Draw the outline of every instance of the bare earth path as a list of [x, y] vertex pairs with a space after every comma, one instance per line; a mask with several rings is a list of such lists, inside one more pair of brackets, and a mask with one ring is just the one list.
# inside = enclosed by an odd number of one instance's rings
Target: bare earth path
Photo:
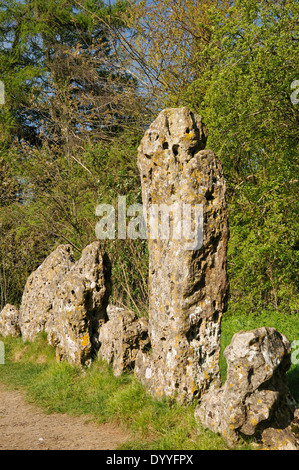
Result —
[[125, 442], [128, 437], [124, 431], [109, 424], [98, 425], [85, 422], [84, 417], [75, 417], [64, 414], [52, 414], [48, 415], [44, 413], [38, 408], [25, 402], [23, 394], [18, 391], [6, 390], [4, 386], [0, 383], [0, 450], [114, 450], [119, 445]]

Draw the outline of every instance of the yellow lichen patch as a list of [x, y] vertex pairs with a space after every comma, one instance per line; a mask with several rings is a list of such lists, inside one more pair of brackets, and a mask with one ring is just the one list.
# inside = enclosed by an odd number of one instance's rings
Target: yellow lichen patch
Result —
[[81, 339], [81, 345], [83, 348], [87, 346], [89, 343], [89, 335], [86, 333]]
[[194, 393], [197, 389], [197, 388], [195, 384], [194, 380], [192, 380], [191, 385], [191, 393], [194, 394]]
[[205, 379], [208, 381], [210, 377], [208, 372], [207, 371], [206, 369], [204, 372]]

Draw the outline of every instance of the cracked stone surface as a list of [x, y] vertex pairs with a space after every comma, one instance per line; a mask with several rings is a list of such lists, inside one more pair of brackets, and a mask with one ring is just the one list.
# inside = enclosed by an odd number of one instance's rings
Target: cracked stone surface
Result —
[[48, 334], [48, 340], [51, 345], [56, 346], [57, 360], [65, 360], [78, 365], [90, 363], [97, 353], [99, 346], [98, 337], [100, 328], [107, 319], [106, 309], [111, 290], [110, 273], [111, 269], [109, 259], [100, 247], [100, 242], [96, 241], [85, 248], [80, 259], [75, 263], [72, 249], [70, 245], [61, 245], [49, 255], [41, 265], [29, 276], [24, 290], [20, 312], [20, 326], [23, 340], [33, 341], [42, 330]]
[[10, 304], [6, 304], [0, 313], [0, 335], [4, 337], [9, 336], [20, 336], [19, 315], [19, 310], [14, 306]]
[[[139, 351], [135, 365], [135, 373], [156, 397], [169, 396], [181, 402], [187, 402], [199, 397], [209, 387], [219, 386], [220, 322], [226, 306], [228, 286], [226, 263], [227, 244], [229, 235], [225, 194], [226, 188], [221, 164], [212, 150], [204, 150], [207, 138], [206, 130], [201, 118], [186, 108], [164, 109], [145, 133], [138, 151], [138, 165], [141, 178], [143, 203], [146, 211], [149, 257], [149, 333], [152, 349], [150, 355]], [[163, 233], [153, 237], [151, 208], [153, 204], [177, 208], [181, 211], [180, 224], [175, 213], [170, 214], [168, 239], [166, 223], [161, 223]], [[191, 215], [193, 222], [188, 233], [182, 222], [185, 216], [185, 208], [190, 206], [196, 215], [196, 206], [203, 207], [197, 219]], [[195, 222], [202, 217], [204, 231], [196, 230]], [[199, 233], [197, 240], [192, 232]]]
[[289, 340], [274, 328], [261, 327], [255, 330], [238, 332], [233, 337], [230, 345], [223, 351], [227, 362], [227, 378], [225, 384], [219, 389], [209, 391], [204, 395], [200, 404], [196, 407], [195, 416], [205, 427], [215, 432], [220, 432], [229, 444], [235, 445], [241, 434], [252, 436], [272, 426], [276, 429], [284, 429], [289, 426], [294, 416], [296, 404], [290, 393], [287, 383], [286, 373], [291, 364], [291, 346]]

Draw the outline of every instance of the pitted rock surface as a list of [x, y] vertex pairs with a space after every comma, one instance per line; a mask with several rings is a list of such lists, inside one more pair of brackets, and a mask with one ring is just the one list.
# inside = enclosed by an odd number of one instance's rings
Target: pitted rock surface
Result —
[[46, 330], [47, 324], [51, 321], [53, 314], [53, 303], [58, 290], [66, 275], [74, 264], [73, 248], [69, 245], [59, 245], [28, 278], [24, 290], [20, 310], [20, 324], [23, 341], [33, 341], [40, 332]]
[[293, 418], [296, 403], [291, 395], [287, 384], [286, 373], [291, 364], [291, 345], [287, 338], [274, 328], [264, 327], [246, 332], [242, 331], [234, 335], [230, 345], [225, 349], [224, 353], [227, 363], [227, 378], [225, 383], [220, 389], [208, 391], [203, 397], [195, 412], [195, 417], [207, 428], [215, 432], [220, 432], [230, 445], [235, 445], [240, 435], [243, 434], [251, 436], [271, 426], [278, 429], [283, 429], [290, 425]]
[[98, 339], [100, 328], [108, 319], [106, 311], [111, 290], [110, 276], [111, 270], [109, 259], [102, 249], [99, 242], [94, 242], [85, 248], [80, 259], [74, 264], [66, 275], [58, 290], [53, 303], [53, 315], [46, 328], [48, 335], [49, 342], [55, 346], [58, 360], [64, 359], [78, 365], [83, 364], [87, 365], [96, 357], [99, 347]]
[[6, 304], [0, 313], [0, 336], [6, 337], [7, 336], [20, 336], [19, 315], [19, 310], [14, 306], [10, 304]]
[[108, 305], [107, 312], [109, 320], [101, 327], [99, 337], [100, 345], [99, 356], [113, 366], [113, 371], [115, 376], [119, 376], [124, 372], [134, 368], [136, 358], [138, 351], [144, 351], [150, 347], [148, 335], [148, 321], [144, 318], [137, 318], [135, 313], [123, 308], [112, 305]]
[[72, 249], [70, 245], [61, 245], [49, 255], [39, 268], [31, 274], [27, 281], [23, 295], [20, 310], [20, 324], [23, 340], [33, 341], [39, 332], [44, 331], [48, 333], [48, 340], [51, 345], [55, 346], [58, 360], [63, 359], [76, 364], [89, 364], [97, 352], [99, 345], [98, 340], [99, 330], [101, 326], [107, 319], [106, 309], [111, 289], [110, 274], [111, 269], [109, 260], [97, 240], [83, 250], [81, 258], [75, 263]]
[[[228, 285], [226, 269], [226, 253], [229, 233], [225, 197], [226, 188], [221, 164], [212, 150], [204, 150], [207, 137], [205, 128], [200, 117], [194, 114], [187, 108], [175, 108], [162, 111], [146, 132], [141, 142], [138, 152], [138, 165], [141, 177], [143, 205], [146, 209], [149, 253], [149, 333], [152, 349], [151, 354], [138, 353], [135, 366], [135, 373], [156, 397], [168, 396], [174, 397], [180, 402], [190, 401], [199, 396], [209, 387], [218, 386], [220, 382], [219, 367], [220, 337], [220, 325], [222, 314], [226, 307]], [[182, 221], [183, 217], [184, 204], [195, 210], [196, 205], [203, 207], [203, 238], [199, 247], [182, 229], [182, 225], [176, 225], [175, 216], [170, 217], [169, 239], [163, 236], [156, 238], [152, 234], [149, 214], [153, 204], [180, 208]]]

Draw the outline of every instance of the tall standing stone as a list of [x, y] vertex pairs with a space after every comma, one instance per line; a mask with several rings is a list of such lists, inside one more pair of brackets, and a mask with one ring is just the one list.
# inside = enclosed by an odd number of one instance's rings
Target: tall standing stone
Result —
[[[184, 403], [200, 396], [207, 388], [220, 385], [219, 362], [221, 317], [226, 305], [228, 286], [226, 267], [226, 256], [228, 237], [227, 207], [225, 200], [225, 183], [220, 162], [211, 150], [204, 150], [207, 134], [201, 118], [185, 108], [163, 110], [145, 133], [138, 151], [138, 165], [141, 177], [143, 205], [146, 210], [149, 254], [149, 332], [152, 349], [150, 354], [139, 352], [135, 364], [135, 373], [156, 397], [170, 396]], [[186, 207], [195, 209], [196, 205], [203, 207], [203, 240], [197, 239], [198, 243], [189, 243], [191, 239], [184, 229], [183, 220]], [[178, 212], [171, 214], [169, 219], [170, 227], [168, 235], [165, 219], [161, 222], [162, 237], [154, 238], [152, 229], [154, 218], [151, 208], [163, 204], [167, 207], [180, 208], [181, 226], [178, 217]]]

